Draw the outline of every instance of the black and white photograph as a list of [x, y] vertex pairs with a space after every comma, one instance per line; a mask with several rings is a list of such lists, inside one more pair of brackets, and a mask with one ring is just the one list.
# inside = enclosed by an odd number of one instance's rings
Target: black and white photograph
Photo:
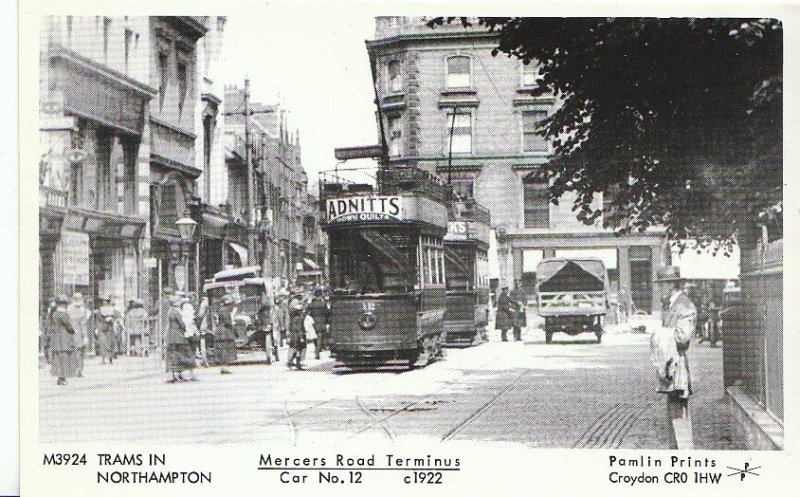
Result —
[[[29, 286], [20, 313], [37, 317], [22, 339], [23, 385], [33, 402], [23, 402], [22, 418], [30, 415], [36, 474], [47, 477], [56, 452], [85, 454], [98, 471], [82, 479], [90, 492], [110, 495], [164, 479], [135, 458], [159, 446], [208, 451], [241, 444], [261, 451], [242, 471], [284, 491], [318, 492], [316, 471], [354, 447], [370, 447], [378, 457], [349, 464], [369, 484], [375, 469], [408, 471], [405, 482], [455, 478], [480, 457], [453, 457], [455, 447], [521, 450], [539, 454], [597, 454], [598, 486], [649, 491], [679, 465], [687, 484], [698, 484], [698, 468], [719, 475], [720, 482], [758, 482], [760, 452], [784, 453], [784, 418], [793, 397], [784, 387], [784, 20], [772, 8], [745, 15], [634, 15], [560, 14], [526, 5], [519, 17], [392, 15], [421, 9], [278, 3], [209, 8], [220, 15], [125, 15], [119, 10], [36, 15], [37, 30], [19, 62], [38, 66], [38, 82], [21, 80], [37, 98], [39, 114], [27, 117], [38, 164], [38, 237], [30, 223]], [[21, 165], [22, 189], [33, 192], [33, 177], [30, 159]], [[186, 473], [181, 483], [202, 484], [212, 473]], [[437, 4], [429, 10], [460, 13], [458, 4]], [[320, 461], [281, 460], [288, 451]], [[713, 461], [728, 451], [752, 456]], [[197, 487], [174, 485], [174, 496]]]

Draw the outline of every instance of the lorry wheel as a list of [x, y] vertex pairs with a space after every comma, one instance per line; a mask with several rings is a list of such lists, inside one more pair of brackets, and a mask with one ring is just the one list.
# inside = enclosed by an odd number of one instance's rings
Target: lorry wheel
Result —
[[550, 344], [552, 341], [552, 337], [553, 333], [551, 332], [547, 332], [546, 330], [545, 335], [545, 342], [546, 344]]

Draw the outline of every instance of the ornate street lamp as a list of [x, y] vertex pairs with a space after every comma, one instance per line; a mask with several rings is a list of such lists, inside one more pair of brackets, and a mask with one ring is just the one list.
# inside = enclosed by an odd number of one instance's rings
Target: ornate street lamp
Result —
[[190, 217], [188, 210], [183, 213], [183, 217], [177, 220], [175, 224], [176, 224], [182, 242], [188, 244], [193, 243], [194, 235], [198, 223]]

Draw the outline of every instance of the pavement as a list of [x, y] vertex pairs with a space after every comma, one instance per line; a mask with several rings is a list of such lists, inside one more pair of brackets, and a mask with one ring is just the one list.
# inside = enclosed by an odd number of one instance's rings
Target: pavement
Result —
[[[544, 335], [533, 315], [522, 342], [500, 342], [498, 332], [491, 329], [489, 342], [475, 347], [448, 350], [445, 358], [426, 367], [398, 374], [377, 372], [339, 375], [332, 373], [333, 362], [324, 351], [322, 360], [307, 360], [307, 371], [290, 371], [285, 367], [286, 349], [281, 350], [281, 363], [233, 366], [231, 375], [221, 375], [218, 367], [195, 369], [198, 381], [167, 385], [163, 364], [155, 357], [121, 357], [111, 365], [102, 365], [99, 358], [88, 357], [83, 378], [73, 378], [64, 386], [57, 386], [46, 364], [40, 370], [40, 436], [43, 441], [121, 441], [155, 443], [211, 443], [265, 441], [289, 444], [307, 443], [344, 444], [355, 438], [385, 442], [478, 440], [538, 447], [623, 448], [670, 449], [669, 425], [663, 396], [655, 393], [655, 377], [649, 362], [649, 337], [623, 325], [609, 327], [600, 345], [589, 334], [572, 337], [556, 334], [552, 345], [544, 344]], [[688, 352], [696, 395], [691, 400], [695, 449], [739, 449], [731, 438], [730, 419], [722, 385], [721, 349], [693, 343]]]

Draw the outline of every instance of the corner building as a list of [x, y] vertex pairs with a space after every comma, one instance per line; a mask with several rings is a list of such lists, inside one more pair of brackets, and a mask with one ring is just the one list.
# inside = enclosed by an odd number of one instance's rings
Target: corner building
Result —
[[[477, 26], [464, 28], [459, 22], [430, 29], [422, 17], [376, 17], [375, 39], [366, 42], [377, 91], [391, 167], [417, 166], [451, 183], [457, 195], [463, 198], [473, 198], [491, 210], [492, 225], [489, 255], [492, 286], [496, 288], [519, 280], [526, 291], [532, 296], [537, 263], [545, 257], [590, 255], [602, 258], [608, 269], [613, 293], [623, 287], [628, 291], [637, 309], [652, 312], [660, 311], [660, 296], [652, 281], [658, 268], [669, 261], [671, 254], [662, 228], [645, 232], [621, 237], [602, 227], [602, 218], [593, 226], [587, 226], [576, 220], [571, 198], [566, 194], [556, 206], [548, 201], [548, 180], [539, 173], [539, 166], [547, 161], [552, 153], [550, 144], [536, 133], [536, 123], [553, 111], [559, 103], [553, 96], [531, 97], [537, 76], [535, 63], [524, 65], [519, 59], [491, 55], [491, 50], [497, 46], [497, 35]], [[599, 195], [594, 201], [599, 208], [604, 200]]]

